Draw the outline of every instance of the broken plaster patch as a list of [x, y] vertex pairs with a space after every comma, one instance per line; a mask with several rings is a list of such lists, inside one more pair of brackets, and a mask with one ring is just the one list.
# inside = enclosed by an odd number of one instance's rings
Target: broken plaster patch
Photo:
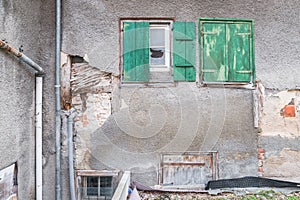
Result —
[[299, 91], [282, 91], [277, 93], [273, 93], [267, 96], [265, 100], [263, 115], [262, 122], [262, 131], [261, 136], [278, 136], [292, 138], [300, 136], [300, 125], [299, 114], [297, 114], [296, 107], [299, 106]]

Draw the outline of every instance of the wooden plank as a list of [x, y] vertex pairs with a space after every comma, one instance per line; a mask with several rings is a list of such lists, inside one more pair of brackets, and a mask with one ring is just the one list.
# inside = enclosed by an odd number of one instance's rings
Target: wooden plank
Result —
[[127, 199], [129, 184], [130, 186], [130, 173], [129, 171], [125, 171], [122, 177], [114, 194], [112, 198], [112, 200], [125, 200]]
[[[226, 65], [226, 54], [225, 50], [226, 34], [226, 28], [225, 24], [219, 23], [203, 23], [203, 33], [215, 33], [213, 34], [205, 34], [201, 37], [203, 37], [203, 61], [202, 61], [204, 72], [203, 70], [203, 75], [204, 81], [209, 82], [224, 82], [228, 80], [228, 73]], [[211, 70], [210, 74], [205, 72], [205, 70]], [[216, 71], [216, 73], [211, 73], [211, 72]]]
[[77, 176], [118, 176], [118, 175], [120, 171], [118, 170], [109, 171], [107, 170], [100, 170], [102, 171], [96, 170], [77, 170], [76, 173]]
[[207, 181], [217, 179], [217, 161], [216, 163], [217, 156], [216, 152], [186, 152], [181, 154], [173, 153], [168, 153], [162, 154], [161, 159], [161, 166], [160, 164], [161, 173], [160, 184], [172, 184], [172, 186], [176, 186], [181, 185], [182, 187], [190, 185], [201, 185], [206, 183]]
[[251, 49], [250, 45], [251, 35], [251, 24], [247, 23], [237, 23], [233, 24], [228, 24], [228, 32], [229, 32], [227, 37], [229, 49], [228, 47], [228, 54], [229, 76], [229, 80], [235, 82], [250, 82], [251, 78], [252, 71], [251, 68], [250, 55]]

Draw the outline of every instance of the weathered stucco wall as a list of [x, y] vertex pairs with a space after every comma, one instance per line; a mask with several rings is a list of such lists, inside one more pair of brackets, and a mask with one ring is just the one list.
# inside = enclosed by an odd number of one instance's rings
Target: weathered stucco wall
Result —
[[[254, 126], [252, 109], [253, 105], [251, 91], [242, 89], [198, 88], [195, 83], [180, 83], [177, 87], [147, 88], [124, 86], [112, 91], [113, 113], [100, 128], [94, 113], [95, 103], [86, 99], [86, 106], [90, 108], [85, 114], [87, 120], [93, 120], [86, 127], [82, 123], [86, 118], [78, 118], [82, 121], [76, 123], [77, 134], [83, 138], [77, 141], [76, 156], [76, 167], [81, 169], [85, 168], [102, 169], [109, 168], [128, 169], [133, 170], [136, 178], [150, 184], [157, 184], [156, 173], [158, 165], [158, 153], [162, 151], [205, 150], [212, 148], [219, 151], [219, 168], [220, 178], [229, 178], [247, 175], [257, 175], [257, 135]], [[63, 20], [63, 52], [72, 55], [78, 55], [85, 58], [91, 66], [118, 75], [119, 71], [119, 26], [118, 21], [119, 17], [175, 17], [177, 21], [192, 21], [197, 22], [199, 17], [236, 18], [247, 18], [254, 19], [255, 37], [256, 73], [266, 88], [279, 90], [292, 89], [299, 86], [299, 55], [300, 41], [298, 36], [300, 31], [300, 17], [298, 13], [300, 3], [292, 0], [284, 1], [273, 0], [263, 1], [182, 1], [176, 0], [171, 2], [165, 1], [81, 1], [69, 0], [64, 3]], [[260, 136], [260, 144], [264, 149], [267, 145]], [[284, 148], [290, 148], [290, 143], [282, 142]]]
[[300, 71], [298, 70], [300, 57], [300, 40], [298, 36], [300, 31], [300, 17], [298, 12], [300, 8], [300, 2], [291, 0], [283, 1], [279, 0], [253, 1], [248, 1], [244, 0], [240, 1], [235, 0], [223, 1], [191, 1], [187, 0], [159, 1], [155, 0], [150, 2], [146, 0], [138, 1], [119, 1], [115, 0], [111, 1], [97, 0], [88, 1], [64, 0], [63, 25], [63, 43], [62, 48], [67, 54], [84, 56], [86, 53], [91, 65], [98, 68], [118, 73], [119, 39], [119, 30], [118, 17], [176, 17], [177, 21], [197, 21], [199, 17], [242, 18], [247, 18], [254, 19], [256, 68], [257, 77], [261, 79], [266, 88], [284, 89], [294, 87], [299, 84], [298, 78]]
[[[195, 83], [179, 83], [175, 86], [141, 87], [126, 85], [119, 87], [118, 82], [114, 82], [114, 78], [109, 79], [106, 75], [96, 68], [89, 67], [89, 73], [83, 73], [85, 78], [89, 77], [94, 80], [96, 73], [102, 84], [86, 85], [81, 82], [85, 90], [78, 89], [78, 72], [86, 71], [87, 64], [73, 64], [72, 72], [76, 71], [77, 79], [71, 74], [72, 83], [71, 87], [73, 92], [72, 101], [72, 106], [77, 109], [78, 114], [75, 124], [76, 133], [75, 140], [75, 169], [95, 169], [100, 170], [107, 169], [130, 170], [133, 174], [133, 179], [152, 185], [157, 184], [158, 169], [160, 160], [160, 153], [165, 152], [210, 151], [219, 151], [219, 174], [221, 178], [239, 177], [249, 175], [257, 175], [257, 142], [253, 123], [252, 104], [252, 90], [221, 88], [198, 88]], [[106, 85], [111, 86], [104, 90]], [[113, 114], [109, 115], [112, 108]], [[78, 66], [84, 68], [80, 70]]]
[[280, 91], [273, 91], [267, 90], [265, 100], [265, 105], [263, 108], [263, 116], [262, 120], [261, 131], [259, 134], [259, 146], [264, 149], [264, 156], [262, 160], [262, 174], [267, 177], [298, 181], [300, 177], [299, 173], [300, 169], [299, 161], [300, 155], [299, 138], [300, 140], [300, 103], [299, 98], [300, 94], [300, 90]]
[[[54, 199], [55, 187], [54, 177], [55, 171], [54, 154], [55, 152], [53, 139], [54, 115], [54, 53], [55, 23], [54, 6], [52, 2], [38, 1], [14, 1], [0, 0], [0, 21], [1, 31], [0, 36], [2, 40], [6, 39], [10, 45], [17, 48], [22, 45], [25, 54], [45, 69], [46, 73], [44, 80], [44, 94], [43, 98], [44, 124], [44, 138], [43, 146], [44, 163], [43, 167], [44, 171], [44, 191], [43, 195], [45, 199]], [[0, 118], [0, 150], [1, 154], [0, 159], [0, 170], [14, 162], [18, 163], [18, 195], [19, 199], [35, 199], [35, 129], [34, 125], [35, 119], [34, 109], [35, 95], [35, 77], [30, 68], [13, 57], [0, 48], [0, 103], [1, 107]]]

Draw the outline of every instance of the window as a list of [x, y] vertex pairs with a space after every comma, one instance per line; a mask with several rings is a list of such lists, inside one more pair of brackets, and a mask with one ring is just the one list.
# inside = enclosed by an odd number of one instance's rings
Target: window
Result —
[[93, 199], [101, 200], [104, 199], [108, 200], [112, 198], [114, 187], [113, 183], [115, 183], [117, 179], [116, 179], [119, 174], [119, 171], [117, 170], [110, 171], [106, 170], [100, 170], [102, 171], [94, 170], [77, 170], [76, 173], [76, 179], [77, 195], [78, 199], [84, 200]]
[[150, 56], [149, 54], [150, 60], [150, 71], [153, 70], [169, 70], [170, 68], [170, 25], [168, 24], [150, 24], [150, 42], [149, 40], [150, 46]]
[[195, 81], [195, 26], [194, 22], [174, 22], [170, 20], [121, 20], [122, 28], [122, 77], [123, 82], [149, 82], [182, 81]]
[[255, 77], [254, 52], [253, 39], [253, 20], [219, 19], [199, 19], [200, 66], [201, 78], [204, 83], [228, 82], [231, 83], [249, 83], [253, 84]]
[[86, 177], [82, 177], [82, 185], [83, 183], [82, 191], [84, 195], [83, 194], [83, 199], [111, 199], [113, 192], [112, 176], [87, 176]]

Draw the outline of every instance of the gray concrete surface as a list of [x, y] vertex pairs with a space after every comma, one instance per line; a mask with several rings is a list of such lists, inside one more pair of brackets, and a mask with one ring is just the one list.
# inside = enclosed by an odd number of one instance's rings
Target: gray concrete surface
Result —
[[[158, 183], [157, 176], [159, 171], [160, 153], [165, 152], [208, 151], [215, 150], [219, 151], [219, 171], [220, 178], [229, 178], [257, 174], [257, 139], [252, 121], [252, 91], [220, 88], [199, 88], [193, 83], [179, 83], [176, 87], [158, 88], [140, 88], [129, 86], [122, 86], [118, 93], [114, 93], [113, 98], [118, 99], [122, 102], [119, 109], [111, 115], [103, 125], [99, 127], [96, 123], [93, 100], [87, 99], [87, 108], [85, 114], [89, 124], [84, 126], [81, 121], [76, 121], [76, 129], [78, 133], [76, 137], [76, 169], [86, 169], [90, 168], [99, 170], [108, 169], [130, 170], [134, 179], [153, 186]], [[236, 107], [243, 110], [242, 114]]]
[[[43, 148], [44, 164], [43, 181], [44, 191], [43, 196], [47, 199], [54, 199], [55, 187], [54, 176], [55, 172], [54, 163], [54, 136], [53, 132], [54, 128], [54, 68], [55, 14], [55, 5], [49, 1], [14, 1], [0, 0], [0, 21], [1, 31], [0, 35], [1, 39], [6, 39], [10, 45], [17, 48], [22, 44], [25, 54], [45, 69], [46, 73], [44, 80], [44, 94], [43, 98], [44, 126]], [[34, 119], [35, 77], [30, 68], [13, 57], [0, 49], [0, 61], [1, 65], [0, 80], [0, 103], [1, 107], [0, 120], [0, 150], [1, 154], [0, 159], [0, 169], [14, 162], [18, 163], [18, 191], [19, 199], [35, 199], [35, 134]]]

